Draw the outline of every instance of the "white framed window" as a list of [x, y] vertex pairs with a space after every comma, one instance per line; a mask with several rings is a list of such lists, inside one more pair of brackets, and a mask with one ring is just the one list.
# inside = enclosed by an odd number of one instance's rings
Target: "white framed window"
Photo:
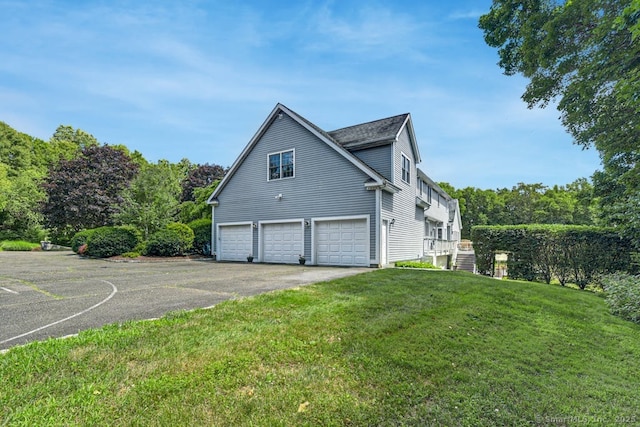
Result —
[[431, 186], [427, 186], [427, 200], [430, 205], [432, 201], [432, 188]]
[[292, 148], [291, 150], [282, 151], [268, 154], [268, 180], [276, 180], [286, 178], [291, 178], [295, 176], [295, 152]]
[[403, 153], [401, 154], [402, 158], [402, 180], [408, 184], [410, 184], [411, 168], [411, 162], [409, 158]]

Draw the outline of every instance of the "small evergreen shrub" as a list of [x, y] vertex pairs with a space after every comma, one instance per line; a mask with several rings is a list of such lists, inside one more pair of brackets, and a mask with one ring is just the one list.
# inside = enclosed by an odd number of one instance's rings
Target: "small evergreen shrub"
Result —
[[613, 273], [615, 274], [606, 275], [601, 278], [601, 284], [605, 292], [606, 297], [606, 301], [609, 306], [611, 313], [622, 318], [636, 323], [640, 323], [640, 276], [623, 273]]
[[135, 253], [142, 254], [145, 252], [146, 246], [146, 242], [142, 241], [142, 237], [140, 241], [136, 246], [131, 252]]
[[90, 256], [102, 258], [120, 255], [126, 252], [131, 252], [139, 242], [140, 239], [139, 234], [135, 228], [128, 226], [116, 226], [118, 227], [105, 226], [93, 230], [93, 232], [87, 240], [87, 247], [86, 254]]
[[86, 244], [89, 238], [93, 233], [95, 229], [89, 229], [87, 230], [83, 230], [78, 232], [71, 238], [70, 243], [71, 248], [73, 252], [78, 253], [81, 246]]
[[437, 267], [432, 264], [427, 262], [415, 261], [401, 261], [395, 263], [396, 268], [397, 267], [408, 268], [413, 268], [434, 269], [439, 269], [439, 267]]
[[168, 230], [176, 232], [179, 236], [180, 246], [180, 251], [179, 255], [183, 255], [189, 252], [193, 248], [194, 236], [194, 232], [188, 225], [181, 223], [169, 223], [165, 228]]
[[144, 254], [154, 256], [162, 256], [169, 257], [182, 255], [181, 249], [182, 245], [182, 236], [177, 231], [168, 229], [161, 229], [150, 236], [147, 242]]
[[141, 254], [141, 253], [134, 250], [135, 251], [127, 252], [126, 252], [120, 255], [123, 257], [126, 258], [138, 258]]
[[193, 248], [195, 252], [201, 253], [205, 255], [209, 255], [211, 246], [211, 233], [212, 221], [209, 219], [199, 219], [189, 223], [188, 226], [192, 229], [194, 233], [194, 237]]

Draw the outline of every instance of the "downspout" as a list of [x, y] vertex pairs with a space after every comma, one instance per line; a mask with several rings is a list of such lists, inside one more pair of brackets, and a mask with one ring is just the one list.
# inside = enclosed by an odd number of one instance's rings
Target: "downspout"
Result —
[[215, 228], [215, 220], [214, 222], [215, 216], [215, 205], [211, 204], [212, 214], [211, 235], [210, 255], [213, 256], [215, 255], [215, 248], [214, 250], [215, 240], [214, 232]]
[[381, 218], [382, 202], [382, 191], [380, 188], [376, 188], [375, 192], [376, 208], [375, 222], [376, 222], [375, 228], [376, 252], [376, 259], [378, 268], [383, 268], [382, 261], [383, 257], [382, 256], [381, 231], [382, 222]]

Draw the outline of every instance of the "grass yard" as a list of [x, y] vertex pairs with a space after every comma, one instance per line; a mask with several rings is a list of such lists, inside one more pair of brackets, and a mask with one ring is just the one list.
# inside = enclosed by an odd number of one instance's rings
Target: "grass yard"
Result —
[[543, 284], [493, 280], [464, 273], [386, 269], [325, 283], [223, 303], [210, 310], [177, 313], [157, 321], [133, 322], [86, 332], [75, 338], [48, 341], [15, 348], [0, 357], [0, 425], [259, 425], [413, 425], [460, 426], [551, 425], [638, 425], [640, 421], [640, 326], [610, 316], [601, 295]]
[[40, 244], [24, 241], [0, 241], [0, 250], [9, 251], [31, 251], [40, 248]]

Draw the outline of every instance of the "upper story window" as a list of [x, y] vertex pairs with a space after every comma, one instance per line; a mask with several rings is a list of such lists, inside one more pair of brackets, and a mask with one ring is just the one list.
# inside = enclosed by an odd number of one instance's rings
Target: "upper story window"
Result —
[[409, 158], [406, 155], [402, 154], [402, 180], [408, 184], [410, 184], [411, 168], [411, 162]]
[[431, 205], [432, 199], [432, 188], [431, 186], [427, 186], [427, 200]]
[[275, 180], [285, 178], [294, 177], [295, 168], [294, 165], [294, 150], [288, 150], [275, 153], [268, 154], [268, 180]]

